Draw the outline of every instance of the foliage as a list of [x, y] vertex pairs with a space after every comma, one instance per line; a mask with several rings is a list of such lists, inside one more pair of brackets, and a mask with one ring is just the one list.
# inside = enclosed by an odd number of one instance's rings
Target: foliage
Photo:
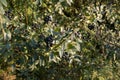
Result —
[[119, 0], [111, 1], [105, 0], [107, 1], [99, 0], [59, 0], [6, 0], [0, 0], [0, 11], [3, 13], [0, 13], [0, 27], [1, 31], [0, 37], [1, 35], [0, 42], [0, 67], [2, 72], [8, 70], [8, 74], [12, 74], [16, 75], [16, 79], [21, 80], [40, 80], [38, 79], [45, 80], [84, 80], [115, 80], [113, 79], [119, 80], [120, 76], [119, 72], [120, 64], [120, 54], [119, 56], [120, 50], [120, 19]]

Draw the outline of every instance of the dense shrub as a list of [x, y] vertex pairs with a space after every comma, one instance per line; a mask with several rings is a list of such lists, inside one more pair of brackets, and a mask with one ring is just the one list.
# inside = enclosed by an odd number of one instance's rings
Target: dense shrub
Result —
[[17, 80], [75, 80], [119, 80], [120, 76], [119, 72], [120, 64], [119, 60], [120, 56], [119, 54], [120, 52], [120, 17], [119, 0], [111, 1], [97, 0], [99, 1], [93, 0], [85, 0], [87, 1], [81, 0], [6, 0], [1, 0], [0, 3], [0, 26], [1, 33], [0, 44], [0, 62], [1, 74], [6, 72], [7, 74], [11, 75], [11, 74], [15, 75]]

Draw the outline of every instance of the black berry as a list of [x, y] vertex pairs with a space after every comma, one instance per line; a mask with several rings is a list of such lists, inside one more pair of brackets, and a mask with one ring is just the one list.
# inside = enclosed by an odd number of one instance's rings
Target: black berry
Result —
[[64, 60], [69, 60], [69, 56], [68, 52], [64, 52], [62, 58]]
[[32, 23], [31, 28], [34, 29], [38, 29], [39, 27], [40, 26], [36, 23]]
[[12, 10], [8, 10], [4, 12], [6, 13], [4, 15], [9, 18], [7, 19], [10, 19], [10, 21], [13, 17]]
[[100, 43], [99, 45], [98, 43], [96, 46], [96, 49], [100, 49], [101, 47]]
[[63, 11], [64, 15], [67, 17], [71, 17], [71, 14], [68, 12], [64, 10]]
[[114, 23], [110, 24], [106, 27], [109, 28], [111, 30], [115, 31], [115, 27]]
[[107, 19], [106, 23], [106, 27], [110, 30], [116, 31], [115, 27], [115, 23], [113, 22], [114, 23], [110, 23]]
[[90, 33], [86, 33], [82, 35], [82, 39], [85, 41], [89, 41], [90, 39]]
[[90, 24], [89, 23], [88, 27], [91, 31], [92, 30], [94, 29], [94, 25]]
[[44, 40], [46, 44], [46, 46], [47, 48], [52, 47], [53, 43], [53, 36], [51, 35], [47, 37], [44, 39]]
[[47, 22], [52, 21], [51, 17], [50, 16], [46, 16], [44, 19], [44, 23], [49, 23]]

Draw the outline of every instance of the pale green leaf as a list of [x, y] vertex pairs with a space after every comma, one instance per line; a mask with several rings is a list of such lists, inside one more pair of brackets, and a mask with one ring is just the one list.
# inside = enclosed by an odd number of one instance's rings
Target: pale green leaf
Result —
[[69, 49], [76, 49], [74, 45], [70, 43], [67, 45], [68, 50]]
[[59, 2], [62, 2], [66, 0], [64, 0], [59, 0]]
[[63, 52], [60, 48], [59, 53], [60, 59], [62, 57], [63, 53]]
[[7, 1], [5, 0], [1, 0], [0, 2], [6, 7], [7, 7]]
[[7, 34], [4, 30], [3, 34], [4, 36], [4, 41], [8, 40], [7, 39]]
[[0, 2], [0, 14], [4, 14], [4, 10], [2, 4]]
[[100, 76], [99, 78], [98, 76], [99, 80], [106, 80], [104, 78]]
[[70, 5], [74, 2], [71, 0], [66, 0], [69, 5], [72, 6]]
[[8, 40], [11, 40], [11, 36], [12, 36], [10, 31], [7, 31], [7, 34]]
[[43, 2], [44, 1], [40, 0], [41, 5]]
[[75, 47], [79, 52], [80, 50], [80, 44], [78, 43], [76, 43]]

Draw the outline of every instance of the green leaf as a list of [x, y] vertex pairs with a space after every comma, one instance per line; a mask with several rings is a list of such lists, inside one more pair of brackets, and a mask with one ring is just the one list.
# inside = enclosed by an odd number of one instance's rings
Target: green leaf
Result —
[[80, 44], [78, 43], [76, 43], [75, 47], [78, 51], [82, 50], [80, 48]]
[[74, 45], [70, 43], [67, 45], [68, 49], [76, 49]]
[[74, 2], [71, 0], [66, 0], [69, 5], [71, 6], [71, 2], [72, 3]]
[[0, 4], [0, 14], [4, 14], [4, 12], [5, 12], [1, 3]]
[[54, 56], [52, 52], [49, 54], [49, 62], [51, 62], [53, 60]]
[[61, 58], [63, 54], [63, 49], [62, 51], [60, 48], [59, 53], [60, 58]]
[[6, 41], [9, 41], [11, 38], [11, 32], [7, 30], [7, 32], [3, 31], [4, 37], [4, 41], [8, 40]]
[[7, 7], [7, 3], [6, 0], [1, 0], [0, 2], [6, 7]]
[[98, 76], [99, 80], [106, 80], [104, 78], [100, 76], [99, 78]]
[[44, 57], [43, 56], [39, 56], [39, 64], [40, 66], [44, 66], [45, 64]]
[[7, 39], [7, 33], [5, 32], [3, 32], [4, 37], [4, 41], [8, 40]]
[[59, 0], [59, 2], [62, 2], [66, 0], [64, 0]]
[[8, 42], [6, 45], [6, 49], [9, 50], [11, 46]]
[[32, 64], [29, 68], [33, 71], [36, 67], [37, 66], [33, 64], [33, 66]]
[[7, 31], [7, 36], [9, 41], [11, 38], [11, 32], [9, 31]]

